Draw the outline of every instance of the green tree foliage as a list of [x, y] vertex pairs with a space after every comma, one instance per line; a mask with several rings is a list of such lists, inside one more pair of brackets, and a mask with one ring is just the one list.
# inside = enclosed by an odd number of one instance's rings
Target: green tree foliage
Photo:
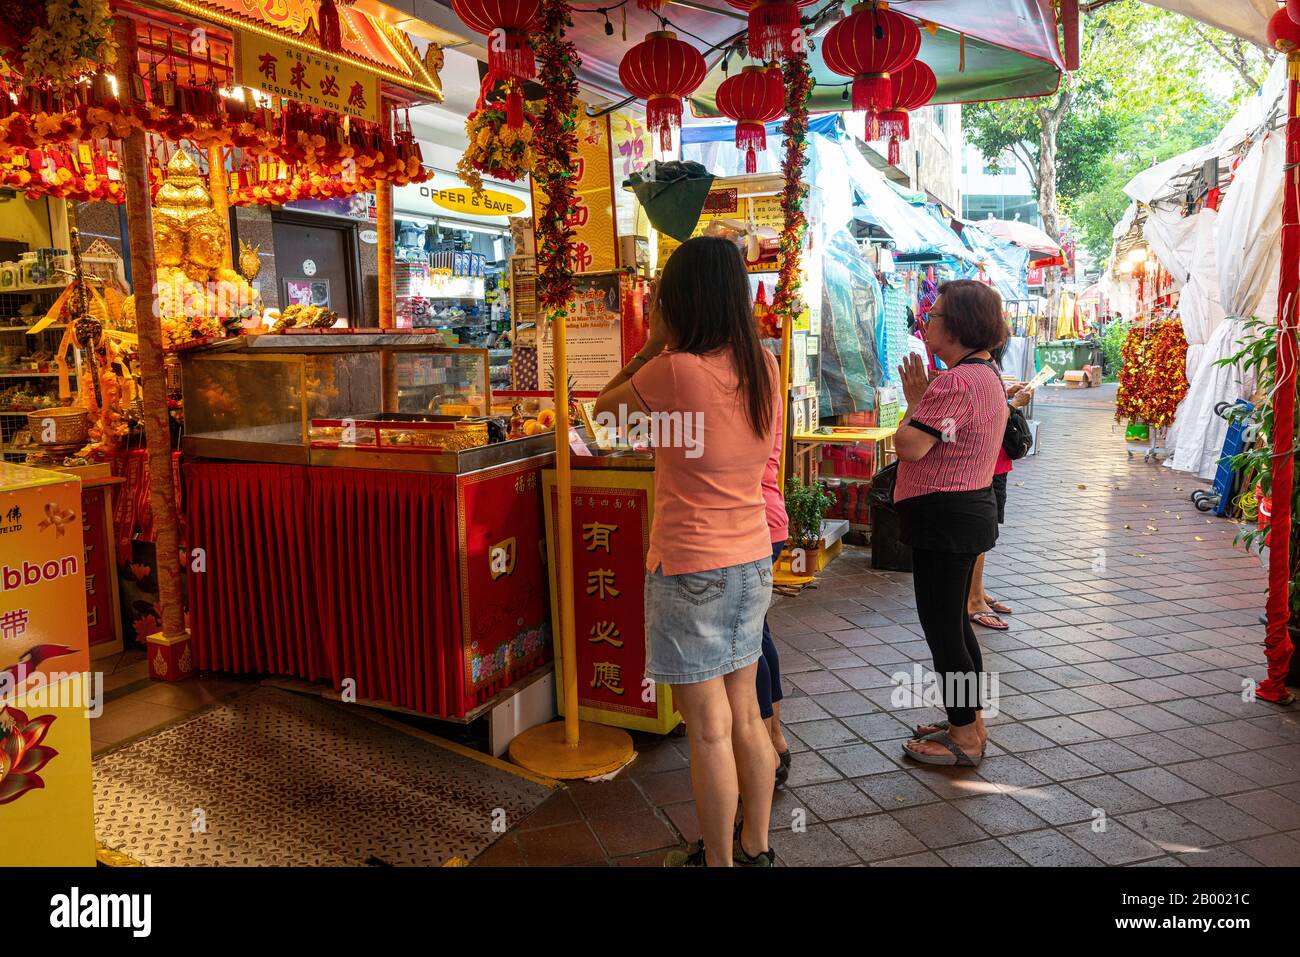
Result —
[[967, 105], [963, 117], [967, 137], [989, 160], [1009, 152], [1025, 166], [1037, 191], [1045, 229], [1058, 238], [1061, 212], [1067, 212], [1088, 251], [1101, 258], [1110, 247], [1111, 231], [1129, 205], [1122, 187], [1141, 169], [1207, 141], [1221, 128], [1241, 100], [1257, 91], [1268, 66], [1268, 54], [1245, 41], [1139, 0], [1119, 0], [1096, 7], [1084, 16], [1081, 67], [1052, 96], [1039, 99]]

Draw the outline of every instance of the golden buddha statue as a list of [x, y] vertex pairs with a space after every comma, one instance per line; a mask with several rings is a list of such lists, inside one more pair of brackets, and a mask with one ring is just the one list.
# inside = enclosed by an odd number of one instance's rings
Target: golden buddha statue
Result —
[[[227, 242], [226, 224], [216, 208], [198, 167], [184, 150], [177, 150], [167, 165], [165, 181], [154, 198], [153, 223], [158, 299], [165, 348], [172, 349], [190, 340], [233, 333], [250, 318], [263, 314], [260, 297], [243, 275], [225, 265]], [[134, 296], [124, 304], [123, 313], [134, 316]]]

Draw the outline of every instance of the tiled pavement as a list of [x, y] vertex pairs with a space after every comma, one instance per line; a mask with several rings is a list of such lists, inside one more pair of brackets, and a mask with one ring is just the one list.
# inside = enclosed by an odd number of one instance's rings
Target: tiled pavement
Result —
[[[980, 630], [986, 665], [1000, 680], [999, 714], [991, 718], [989, 755], [977, 770], [912, 766], [900, 753], [911, 724], [937, 715], [931, 708], [893, 708], [891, 674], [929, 664], [907, 574], [872, 572], [866, 551], [852, 548], [828, 569], [817, 589], [779, 602], [770, 615], [787, 681], [783, 717], [794, 756], [790, 785], [777, 793], [772, 844], [787, 865], [1300, 865], [1300, 710], [1243, 700], [1243, 682], [1263, 675], [1260, 612], [1266, 579], [1258, 558], [1233, 548], [1234, 525], [1198, 513], [1187, 499], [1197, 480], [1126, 455], [1121, 431], [1112, 427], [1113, 389], [1082, 392], [1050, 390], [1039, 400], [1042, 452], [1017, 466], [1011, 477], [1007, 525], [988, 563], [988, 590], [1017, 609], [1008, 634]], [[557, 793], [480, 857], [475, 864], [659, 864], [666, 848], [698, 837], [684, 738], [638, 736], [639, 758], [615, 782], [572, 786]]]

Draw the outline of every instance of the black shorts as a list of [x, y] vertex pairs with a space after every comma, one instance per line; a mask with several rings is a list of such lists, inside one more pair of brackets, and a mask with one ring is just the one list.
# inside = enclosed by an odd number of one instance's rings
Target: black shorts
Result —
[[997, 509], [997, 519], [999, 524], [1005, 523], [1005, 508], [1007, 496], [1007, 481], [1009, 473], [1002, 473], [993, 476], [992, 487], [996, 501]]

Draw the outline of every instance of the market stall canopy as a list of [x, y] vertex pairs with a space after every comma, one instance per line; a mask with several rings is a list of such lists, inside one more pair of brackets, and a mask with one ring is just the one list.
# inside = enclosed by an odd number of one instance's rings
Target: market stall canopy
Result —
[[[935, 25], [935, 33], [923, 28], [920, 58], [935, 71], [939, 85], [933, 103], [950, 103], [1046, 95], [1056, 90], [1064, 64], [1056, 39], [1057, 29], [1051, 0], [1000, 0], [995, 5], [982, 0], [928, 0], [913, 10], [900, 5], [899, 10], [923, 24]], [[628, 96], [617, 75], [622, 55], [646, 34], [662, 28], [658, 16], [630, 1], [609, 14], [617, 25], [612, 35], [606, 35], [604, 14], [591, 7], [574, 9], [574, 25], [569, 34], [582, 58], [579, 82], [616, 100]], [[732, 49], [746, 35], [746, 15], [720, 1], [670, 0], [660, 10], [675, 31], [703, 52], [712, 70], [690, 101], [697, 116], [718, 116], [715, 92], [726, 76], [722, 69], [723, 50]], [[809, 108], [816, 113], [843, 110], [841, 93], [845, 79], [825, 66], [818, 43], [809, 58], [819, 86], [814, 88]], [[814, 37], [826, 31], [849, 5], [839, 0], [827, 0], [804, 10], [806, 20], [812, 19]], [[433, 22], [446, 28], [459, 22], [450, 11], [451, 0], [438, 0]], [[749, 60], [733, 54], [728, 67], [734, 71]], [[482, 41], [464, 26], [464, 36], [474, 44]]]
[[991, 218], [972, 222], [967, 221], [967, 225], [975, 225], [982, 231], [1007, 243], [1020, 247], [1028, 252], [1030, 262], [1040, 266], [1064, 265], [1063, 251], [1061, 245], [1036, 226], [1020, 220], [1004, 220]]
[[1279, 6], [1276, 0], [1145, 0], [1151, 4], [1197, 20], [1267, 48], [1266, 29], [1269, 18], [1275, 13]]

